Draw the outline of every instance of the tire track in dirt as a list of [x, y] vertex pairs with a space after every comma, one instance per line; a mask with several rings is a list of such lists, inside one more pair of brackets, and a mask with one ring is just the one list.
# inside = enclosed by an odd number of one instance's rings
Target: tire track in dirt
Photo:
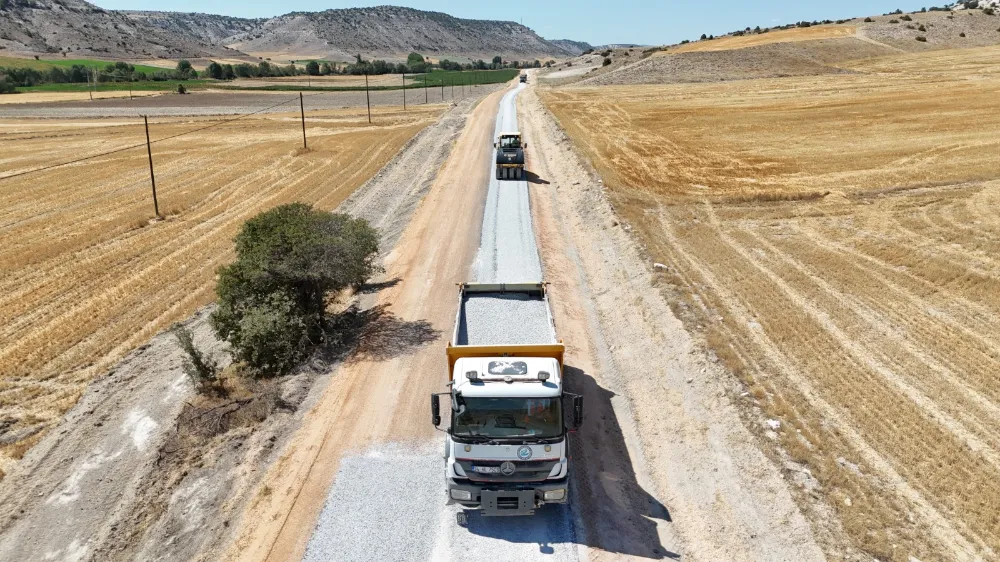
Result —
[[[864, 362], [880, 364], [875, 370], [889, 374], [903, 392], [965, 441], [997, 467], [998, 457], [993, 453], [1000, 444], [999, 408], [991, 401], [957, 380], [952, 370], [939, 362], [894, 330], [884, 335], [884, 339], [871, 340], [871, 345], [859, 342], [846, 349], [867, 358]], [[891, 311], [876, 312], [859, 299], [836, 289], [815, 272], [811, 271], [800, 262], [750, 231], [728, 235], [734, 247], [748, 248], [739, 238], [749, 238], [755, 245], [769, 249], [772, 254], [764, 256], [756, 254], [758, 264], [768, 264], [769, 277], [780, 270], [782, 282], [793, 301], [804, 302], [815, 301], [815, 305], [808, 305], [812, 313], [822, 310], [835, 337], [852, 340], [840, 326], [849, 326], [853, 331], [872, 331], [879, 326], [897, 326], [913, 317], [901, 312], [898, 317], [887, 316]], [[918, 359], [902, 365], [896, 357], [910, 357]], [[949, 385], [943, 388], [934, 383], [940, 376]], [[857, 326], [865, 324], [869, 326], [868, 330]], [[781, 267], [777, 260], [789, 267]], [[809, 288], [820, 289], [818, 293]]]
[[[984, 546], [980, 540], [975, 545], [966, 538], [970, 533], [964, 525], [947, 517], [904, 478], [882, 454], [855, 428], [859, 425], [846, 417], [849, 413], [827, 401], [809, 379], [801, 374], [809, 371], [798, 364], [769, 337], [766, 330], [747, 330], [742, 333], [749, 338], [753, 346], [775, 366], [783, 376], [797, 388], [812, 409], [845, 438], [866, 466], [871, 468], [908, 501], [913, 512], [925, 526], [926, 532], [933, 536], [933, 542], [963, 560], [975, 560]], [[731, 292], [731, 285], [721, 283], [710, 268], [685, 249], [686, 245], [673, 231], [674, 226], [666, 220], [666, 213], [661, 209], [659, 215], [664, 238], [684, 266], [685, 270], [697, 273], [718, 297], [718, 301], [739, 325], [747, 326], [758, 321], [760, 316], [748, 310], [743, 304], [746, 300]]]
[[[699, 351], [656, 291], [651, 288], [647, 263], [639, 258], [632, 237], [620, 227], [595, 177], [584, 171], [563, 134], [533, 94], [521, 103], [527, 107], [526, 129], [535, 146], [529, 148], [529, 167], [540, 176], [531, 189], [541, 231], [537, 234], [547, 269], [555, 264], [558, 274], [548, 276], [558, 297], [553, 300], [560, 332], [577, 327], [582, 333], [571, 340], [574, 361], [593, 366], [596, 385], [587, 389], [588, 397], [610, 391], [613, 408], [597, 410], [606, 424], [620, 423], [622, 436], [591, 436], [597, 449], [618, 451], [624, 442], [628, 450], [611, 456], [628, 458], [634, 468], [606, 479], [601, 469], [582, 475], [582, 506], [592, 502], [598, 513], [583, 516], [593, 560], [643, 555], [634, 545], [663, 545], [658, 555], [696, 560], [796, 560], [823, 559], [807, 525], [796, 509], [783, 482], [769, 462], [756, 450], [722, 391], [712, 367], [701, 362]], [[583, 461], [598, 467], [602, 461], [586, 453]], [[658, 511], [656, 497], [664, 498], [665, 509]], [[600, 432], [609, 430], [594, 418]], [[645, 523], [634, 515], [645, 514]]]

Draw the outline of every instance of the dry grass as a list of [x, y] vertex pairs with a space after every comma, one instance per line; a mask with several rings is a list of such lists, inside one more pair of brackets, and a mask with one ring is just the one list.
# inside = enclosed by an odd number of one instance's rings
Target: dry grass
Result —
[[1000, 51], [992, 48], [901, 56], [896, 66], [886, 59], [853, 65], [880, 74], [751, 81], [720, 84], [553, 90], [543, 95], [546, 102], [605, 179], [618, 210], [637, 229], [654, 261], [666, 264], [672, 274], [661, 276], [691, 325], [705, 327], [707, 344], [743, 381], [768, 415], [783, 419], [780, 441], [791, 457], [809, 467], [854, 545], [879, 559], [996, 559], [1000, 548], [1000, 358], [1000, 200], [1000, 123], [993, 110], [1000, 80], [982, 61]]
[[776, 43], [807, 41], [822, 39], [835, 39], [855, 36], [856, 30], [855, 26], [839, 25], [827, 25], [792, 29], [771, 31], [767, 33], [738, 36], [726, 36], [708, 41], [704, 40], [677, 46], [668, 50], [659, 52], [653, 55], [673, 54], [688, 52], [701, 52], [731, 50]]
[[[245, 219], [279, 204], [300, 200], [330, 211], [393, 157], [402, 145], [439, 116], [441, 105], [401, 111], [397, 108], [375, 109], [375, 125], [369, 125], [362, 109], [327, 111], [308, 115], [310, 151], [301, 152], [301, 131], [296, 114], [246, 119], [153, 145], [160, 209], [167, 219], [153, 222], [147, 156], [143, 148], [0, 182], [0, 345], [0, 399], [4, 417], [15, 420], [14, 431], [31, 415], [51, 424], [73, 405], [88, 381], [164, 328], [214, 299], [215, 270], [231, 258], [232, 238]], [[26, 121], [0, 123], [0, 169], [12, 173], [144, 141], [142, 121], [103, 120], [74, 122]], [[153, 140], [208, 125], [205, 119], [171, 120], [151, 124]]]

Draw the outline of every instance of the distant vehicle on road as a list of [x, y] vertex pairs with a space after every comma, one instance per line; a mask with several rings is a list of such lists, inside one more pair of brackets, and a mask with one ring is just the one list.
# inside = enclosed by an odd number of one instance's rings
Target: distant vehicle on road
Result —
[[522, 73], [520, 76], [520, 82], [523, 83], [527, 83], [528, 77], [526, 73]]

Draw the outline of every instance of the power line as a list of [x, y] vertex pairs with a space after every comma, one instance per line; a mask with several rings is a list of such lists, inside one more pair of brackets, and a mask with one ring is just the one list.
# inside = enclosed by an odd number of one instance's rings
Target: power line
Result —
[[[82, 162], [105, 156], [111, 155], [141, 147], [146, 146], [146, 142], [84, 157], [70, 161], [60, 163], [42, 167], [4, 176], [0, 176], [1, 181], [49, 170]], [[233, 122], [243, 118], [261, 113], [289, 103], [298, 99], [297, 97], [248, 113], [239, 115], [233, 118], [220, 121], [213, 124], [173, 135], [153, 141], [149, 144], [153, 144], [164, 141], [199, 132]]]

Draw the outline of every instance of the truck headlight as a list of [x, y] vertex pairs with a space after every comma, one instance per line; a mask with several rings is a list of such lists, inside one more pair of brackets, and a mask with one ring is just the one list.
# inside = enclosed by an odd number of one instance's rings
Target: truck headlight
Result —
[[452, 498], [456, 500], [465, 501], [471, 501], [472, 497], [471, 491], [455, 489], [452, 489], [450, 493]]
[[544, 492], [544, 501], [556, 501], [565, 499], [565, 489], [558, 489]]

